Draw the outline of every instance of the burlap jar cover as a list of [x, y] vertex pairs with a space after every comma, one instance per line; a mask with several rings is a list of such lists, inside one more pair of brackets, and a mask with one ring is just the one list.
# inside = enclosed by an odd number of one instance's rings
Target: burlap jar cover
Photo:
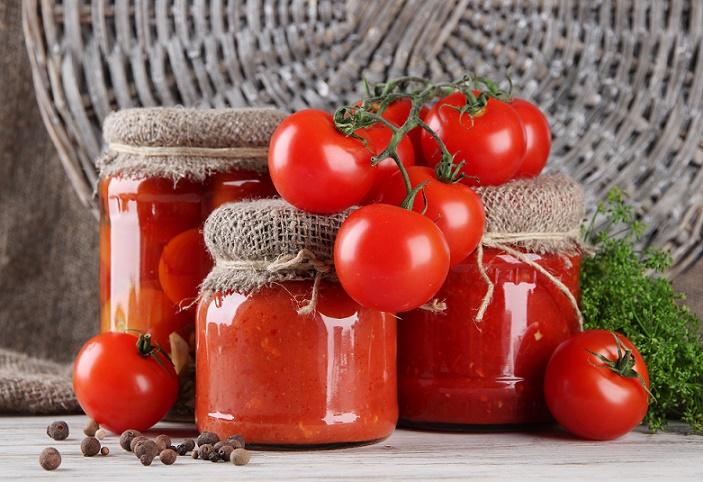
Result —
[[[164, 179], [172, 181], [173, 189], [177, 189], [181, 180], [206, 186], [210, 177], [216, 174], [237, 171], [267, 173], [268, 144], [272, 134], [287, 114], [272, 108], [206, 109], [175, 107], [156, 107], [127, 109], [110, 114], [103, 125], [103, 135], [109, 149], [98, 161], [101, 182], [113, 178], [148, 179]], [[176, 301], [161, 284], [161, 266], [158, 272], [159, 285], [156, 290], [163, 289], [174, 305], [169, 316], [176, 317], [187, 311], [189, 322], [168, 321], [175, 326], [167, 341], [172, 359], [180, 376], [180, 396], [170, 415], [170, 419], [191, 419], [194, 406], [195, 394], [194, 383], [195, 371], [191, 356], [194, 349], [194, 335], [182, 332], [181, 325], [194, 327], [197, 286], [193, 286], [193, 298]], [[121, 329], [125, 326], [134, 327], [134, 316], [141, 317], [142, 310], [119, 321], [120, 303], [125, 306], [140, 296], [141, 288], [128, 301], [123, 294], [113, 292], [101, 294], [102, 312], [101, 331]], [[140, 284], [144, 281], [151, 283], [151, 278], [142, 278], [142, 265], [137, 272], [128, 272], [129, 283]], [[200, 228], [210, 207], [202, 197], [201, 204], [202, 217], [198, 226], [187, 225], [182, 231]], [[138, 255], [148, 259], [150, 250], [162, 248], [141, 245]], [[110, 223], [106, 200], [101, 202], [105, 205], [101, 211], [102, 221]], [[112, 245], [109, 257], [111, 264], [120, 263], [120, 255], [116, 256]], [[168, 192], [157, 201], [162, 205], [170, 202]], [[115, 238], [115, 226], [111, 227], [112, 244], [119, 243], [121, 238]], [[156, 301], [148, 301], [161, 310], [160, 298], [156, 295]], [[116, 278], [111, 280], [112, 287], [126, 280]], [[139, 230], [151, 222], [139, 219]], [[151, 229], [158, 230], [163, 225], [155, 223]], [[151, 324], [150, 320], [135, 323], [140, 325]], [[121, 224], [126, 230], [131, 226], [130, 222]], [[115, 295], [121, 296], [116, 303], [111, 301]], [[126, 198], [133, 199], [136, 191]], [[149, 316], [155, 312], [147, 308]], [[121, 250], [128, 257], [133, 255]], [[202, 262], [193, 258], [192, 263]], [[154, 323], [164, 323], [155, 319]]]
[[[208, 298], [212, 293], [233, 291], [247, 293], [271, 284], [287, 281], [314, 281], [314, 287], [322, 280], [336, 281], [333, 263], [334, 242], [339, 228], [351, 211], [347, 210], [333, 215], [317, 215], [298, 209], [280, 198], [226, 204], [214, 211], [205, 223], [204, 234], [207, 247], [215, 262], [214, 267], [201, 286], [201, 295]], [[310, 297], [298, 311], [301, 315], [315, 310], [316, 288], [312, 289]]]
[[109, 151], [97, 161], [101, 177], [117, 175], [132, 176], [166, 177], [176, 181], [185, 178], [195, 181], [202, 181], [212, 173], [226, 171], [231, 169], [256, 170], [266, 169], [268, 144], [273, 131], [288, 114], [272, 108], [208, 109], [154, 107], [129, 109], [114, 112], [108, 116], [103, 127], [103, 136]]
[[476, 316], [476, 321], [481, 321], [493, 296], [494, 284], [487, 276], [483, 264], [483, 249], [486, 247], [499, 249], [519, 259], [547, 277], [570, 301], [581, 324], [581, 316], [577, 301], [573, 294], [560, 280], [531, 259], [525, 252], [545, 254], [571, 255], [584, 248], [581, 238], [581, 227], [585, 214], [585, 193], [581, 186], [571, 177], [561, 174], [549, 174], [530, 179], [518, 180], [496, 186], [477, 188], [476, 191], [483, 201], [486, 213], [486, 227], [484, 235], [477, 249], [477, 261], [479, 269], [486, 283], [486, 294]]

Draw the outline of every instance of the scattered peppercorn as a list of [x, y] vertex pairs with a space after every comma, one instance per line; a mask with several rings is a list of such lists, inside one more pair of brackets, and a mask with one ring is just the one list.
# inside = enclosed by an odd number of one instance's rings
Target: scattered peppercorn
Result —
[[250, 452], [243, 448], [237, 448], [230, 454], [230, 459], [234, 465], [241, 466], [248, 464], [251, 458]]
[[136, 437], [141, 436], [141, 433], [138, 431], [129, 429], [123, 432], [120, 437], [120, 445], [123, 449], [127, 451], [131, 451], [131, 441]]
[[213, 450], [208, 455], [208, 459], [212, 462], [219, 462], [221, 459], [220, 455], [217, 451]]
[[185, 445], [183, 444], [179, 444], [175, 446], [170, 447], [177, 453], [177, 455], [183, 456], [186, 455], [188, 451]]
[[102, 440], [106, 437], [106, 433], [105, 430], [101, 429], [97, 429], [94, 435], [98, 440]]
[[225, 461], [230, 461], [230, 458], [231, 454], [235, 449], [236, 448], [230, 445], [224, 445], [217, 450], [218, 454], [220, 458], [221, 459]]
[[159, 457], [162, 463], [166, 465], [172, 465], [176, 461], [177, 457], [177, 452], [172, 449], [168, 448], [161, 451]]
[[140, 442], [144, 440], [148, 440], [148, 438], [142, 435], [133, 438], [130, 442], [130, 451], [134, 452], [135, 446]]
[[133, 447], [133, 451], [136, 456], [141, 459], [143, 455], [149, 455], [152, 459], [156, 457], [161, 451], [157, 445], [154, 441], [145, 437], [143, 440], [139, 440]]
[[142, 465], [146, 466], [150, 466], [154, 458], [148, 453], [144, 453], [139, 459]]
[[195, 448], [195, 444], [196, 446], [195, 440], [188, 438], [190, 439], [185, 439], [182, 444], [186, 449], [186, 451], [191, 451]]
[[193, 450], [191, 456], [194, 459], [198, 459], [199, 457], [199, 450]]
[[205, 431], [198, 436], [197, 441], [197, 445], [200, 446], [208, 444], [213, 445], [220, 440], [219, 436], [213, 432]]
[[92, 437], [96, 435], [96, 433], [100, 428], [99, 424], [94, 420], [92, 419], [88, 419], [83, 428], [83, 433], [87, 436]]
[[61, 456], [59, 452], [56, 448], [52, 447], [46, 447], [41, 453], [39, 458], [39, 462], [42, 468], [46, 470], [53, 470], [59, 467], [61, 463]]
[[85, 437], [81, 443], [81, 450], [85, 457], [90, 457], [94, 456], [99, 453], [101, 449], [101, 445], [99, 441], [94, 437]]
[[238, 448], [244, 448], [246, 445], [245, 440], [242, 435], [238, 434], [233, 434], [235, 435], [230, 436], [228, 440], [229, 440], [233, 447]]
[[69, 428], [66, 422], [62, 421], [55, 421], [50, 424], [47, 428], [47, 435], [53, 439], [58, 441], [63, 440], [67, 438], [69, 434]]
[[210, 443], [206, 443], [199, 446], [198, 450], [200, 458], [204, 459], [209, 460], [209, 456], [212, 451], [214, 450], [213, 445], [209, 444]]
[[167, 435], [163, 434], [159, 434], [154, 440], [158, 448], [162, 451], [166, 449], [171, 447], [171, 438]]
[[105, 446], [103, 446], [102, 448], [101, 446], [100, 453], [101, 455], [105, 456], [109, 455], [109, 448]]

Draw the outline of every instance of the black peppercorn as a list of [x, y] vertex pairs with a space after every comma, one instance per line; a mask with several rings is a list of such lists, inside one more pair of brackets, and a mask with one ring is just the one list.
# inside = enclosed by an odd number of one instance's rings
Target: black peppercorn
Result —
[[57, 440], [63, 440], [67, 438], [69, 434], [69, 428], [66, 422], [62, 421], [55, 421], [50, 424], [47, 428], [47, 433], [52, 439]]
[[52, 447], [46, 447], [41, 453], [39, 458], [39, 462], [42, 468], [46, 470], [53, 470], [59, 467], [61, 463], [61, 456], [58, 450]]
[[85, 437], [81, 443], [81, 450], [85, 457], [90, 457], [94, 456], [100, 452], [101, 448], [101, 444], [96, 438], [92, 437]]

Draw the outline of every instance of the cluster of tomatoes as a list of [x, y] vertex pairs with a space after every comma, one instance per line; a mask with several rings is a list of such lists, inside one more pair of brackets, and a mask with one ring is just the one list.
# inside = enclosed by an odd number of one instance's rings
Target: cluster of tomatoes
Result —
[[487, 83], [484, 90], [474, 89], [479, 79], [471, 78], [440, 87], [424, 83], [411, 94], [397, 90], [398, 85], [385, 86], [382, 92], [355, 105], [341, 108], [333, 115], [322, 110], [310, 109], [296, 112], [283, 121], [272, 137], [269, 150], [269, 172], [279, 195], [296, 207], [316, 214], [332, 214], [359, 204], [342, 225], [335, 244], [334, 265], [341, 284], [350, 296], [364, 306], [388, 312], [403, 312], [419, 307], [432, 299], [445, 280], [450, 267], [462, 261], [478, 246], [485, 228], [485, 212], [480, 198], [472, 187], [501, 184], [515, 178], [537, 176], [546, 164], [551, 144], [551, 134], [546, 118], [535, 105], [525, 100], [513, 98]]

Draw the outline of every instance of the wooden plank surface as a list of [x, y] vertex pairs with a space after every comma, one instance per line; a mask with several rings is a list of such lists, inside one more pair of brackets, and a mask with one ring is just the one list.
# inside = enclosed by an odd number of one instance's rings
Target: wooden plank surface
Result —
[[[508, 479], [571, 480], [703, 480], [703, 437], [689, 434], [682, 425], [674, 424], [669, 431], [652, 434], [641, 428], [618, 440], [607, 442], [589, 442], [572, 437], [556, 426], [537, 431], [510, 433], [437, 433], [399, 429], [385, 441], [371, 446], [333, 450], [292, 452], [252, 451], [251, 463], [242, 467], [222, 462], [216, 463], [194, 460], [189, 456], [179, 457], [173, 466], [165, 466], [157, 460], [149, 467], [142, 466], [133, 454], [120, 449], [117, 435], [108, 435], [102, 443], [110, 448], [110, 455], [87, 458], [79, 452], [85, 416], [61, 417], [68, 423], [71, 431], [69, 439], [55, 442], [46, 435], [46, 427], [59, 417], [0, 417], [0, 480], [41, 480], [48, 479], [106, 481], [142, 480], [197, 481], [232, 480], [240, 481], [265, 480], [321, 481], [364, 480], [382, 481], [405, 480], [504, 480]], [[175, 442], [197, 435], [192, 425], [161, 423], [147, 435], [169, 434]], [[55, 446], [62, 454], [62, 464], [56, 471], [44, 471], [38, 464], [39, 453], [47, 446]]]

